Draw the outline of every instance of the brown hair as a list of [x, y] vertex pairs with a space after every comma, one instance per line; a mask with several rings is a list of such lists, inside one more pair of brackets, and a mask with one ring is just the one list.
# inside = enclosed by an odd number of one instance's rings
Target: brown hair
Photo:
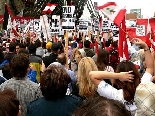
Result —
[[138, 71], [134, 64], [130, 61], [126, 60], [125, 60], [121, 62], [120, 62], [117, 67], [116, 69], [116, 73], [124, 72], [133, 71], [132, 73], [134, 76], [134, 78], [133, 83], [129, 82], [122, 82], [119, 80], [115, 80], [115, 84], [119, 86], [119, 87], [123, 89], [123, 95], [125, 100], [131, 102], [129, 101], [133, 101], [134, 99], [136, 88], [139, 84], [140, 82], [140, 76]]
[[131, 113], [130, 112], [126, 110], [125, 106], [120, 102], [116, 100], [106, 98], [99, 96], [95, 96], [97, 97], [92, 97], [87, 99], [82, 102], [82, 103], [75, 111], [72, 115], [73, 116], [131, 116]]
[[108, 66], [109, 62], [109, 52], [108, 51], [104, 49], [100, 49], [98, 55], [96, 65], [97, 63], [98, 70], [103, 71], [105, 70], [106, 66]]
[[68, 85], [71, 81], [71, 79], [65, 70], [61, 67], [55, 65], [51, 65], [42, 73], [40, 83], [40, 88], [42, 92], [42, 94], [45, 98], [47, 100], [55, 100], [60, 99], [64, 97], [65, 97], [67, 91]]
[[29, 67], [30, 62], [28, 57], [26, 57], [28, 56], [24, 54], [20, 54], [15, 56], [14, 57], [11, 61], [10, 66], [10, 71], [12, 76], [16, 78], [24, 78], [27, 74], [27, 70]]
[[1, 92], [0, 93], [0, 116], [17, 116], [17, 115], [19, 111], [19, 101], [16, 97], [16, 95], [11, 89], [7, 89]]
[[92, 82], [89, 76], [89, 72], [92, 71], [96, 71], [98, 70], [96, 65], [92, 58], [88, 57], [85, 57], [81, 59], [78, 66], [78, 79], [79, 91], [79, 95], [83, 97], [90, 97], [96, 94], [95, 89], [96, 89], [94, 84]]

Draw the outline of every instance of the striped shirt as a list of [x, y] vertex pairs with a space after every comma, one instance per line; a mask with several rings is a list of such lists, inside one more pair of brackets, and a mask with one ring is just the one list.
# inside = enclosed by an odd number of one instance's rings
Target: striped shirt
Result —
[[20, 102], [20, 103], [22, 110], [22, 116], [26, 116], [27, 110], [27, 106], [30, 102], [35, 100], [40, 97], [41, 97], [41, 92], [39, 86], [40, 85], [35, 83], [31, 81], [30, 81], [28, 77], [18, 80], [14, 78], [12, 78], [6, 81], [2, 84], [0, 86], [0, 91], [4, 91], [2, 90], [9, 88], [13, 90], [16, 94], [17, 97]]

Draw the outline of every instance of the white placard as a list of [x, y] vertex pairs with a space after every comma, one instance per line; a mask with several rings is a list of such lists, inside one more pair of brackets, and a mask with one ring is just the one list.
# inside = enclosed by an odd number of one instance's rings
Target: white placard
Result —
[[50, 22], [50, 33], [54, 33], [55, 34], [60, 32], [60, 16], [58, 15], [52, 15], [52, 18]]
[[145, 36], [145, 25], [137, 25], [136, 30], [136, 35], [139, 36]]
[[34, 32], [38, 32], [37, 33], [41, 31], [40, 28], [39, 23], [40, 25], [40, 19], [34, 19]]
[[98, 18], [95, 18], [94, 21], [94, 31], [99, 31], [99, 23], [100, 23]]
[[62, 9], [63, 9], [62, 18], [62, 29], [65, 30], [74, 30], [75, 24], [75, 20], [74, 16], [75, 6], [63, 6]]
[[109, 21], [108, 20], [104, 20], [102, 26], [102, 32], [107, 33], [109, 32]]
[[111, 21], [109, 21], [109, 30], [113, 31], [112, 32], [114, 42], [115, 41], [119, 39], [119, 28]]
[[79, 32], [87, 32], [88, 30], [88, 22], [84, 20], [80, 20], [79, 23]]

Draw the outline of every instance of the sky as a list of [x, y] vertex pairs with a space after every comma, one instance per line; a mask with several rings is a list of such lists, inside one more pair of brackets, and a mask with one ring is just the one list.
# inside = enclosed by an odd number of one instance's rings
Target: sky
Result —
[[126, 7], [127, 11], [128, 14], [130, 11], [130, 9], [140, 9], [141, 7], [141, 13], [142, 11], [143, 18], [149, 18], [153, 16], [154, 16], [155, 8], [155, 0], [92, 0], [92, 2], [98, 2], [98, 4], [99, 6], [105, 4], [107, 2], [114, 2], [118, 4], [119, 6]]

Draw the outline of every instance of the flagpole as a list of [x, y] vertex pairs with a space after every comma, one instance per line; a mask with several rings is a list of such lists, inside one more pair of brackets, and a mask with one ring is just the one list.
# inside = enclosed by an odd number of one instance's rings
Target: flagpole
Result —
[[47, 36], [46, 42], [47, 41], [48, 43], [49, 39], [46, 27], [45, 21], [43, 16], [42, 16], [44, 25], [45, 27], [45, 29]]
[[[69, 60], [68, 55], [68, 30], [66, 30], [66, 34], [65, 32], [66, 38], [65, 49], [66, 53], [65, 51], [66, 55], [66, 67], [69, 68], [68, 65], [68, 58]], [[64, 5], [67, 6], [67, 2], [68, 1], [64, 0]]]

